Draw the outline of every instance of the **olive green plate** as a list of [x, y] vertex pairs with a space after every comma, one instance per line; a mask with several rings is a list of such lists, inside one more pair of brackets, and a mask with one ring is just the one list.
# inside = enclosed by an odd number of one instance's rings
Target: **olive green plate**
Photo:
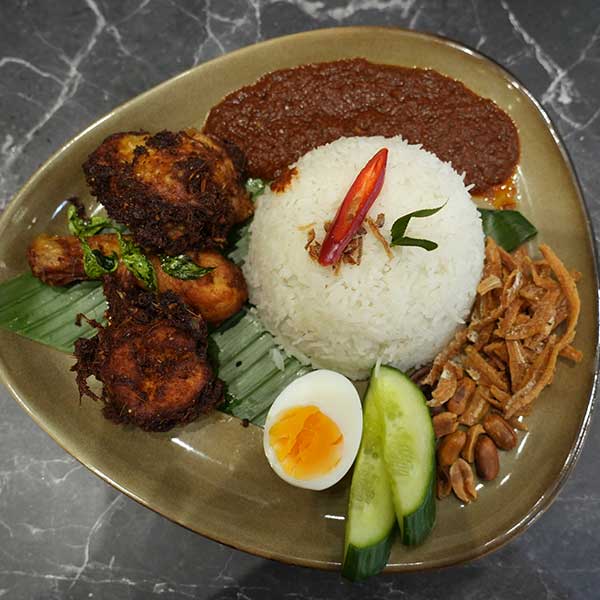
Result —
[[[26, 269], [25, 250], [33, 236], [44, 231], [65, 232], [64, 211], [57, 210], [62, 199], [75, 195], [88, 198], [80, 166], [88, 154], [109, 134], [121, 130], [200, 127], [208, 110], [226, 93], [251, 82], [268, 71], [304, 63], [360, 56], [379, 62], [432, 68], [458, 79], [482, 96], [490, 97], [512, 116], [521, 134], [522, 158], [519, 170], [520, 207], [540, 230], [539, 240], [550, 243], [569, 266], [582, 272], [582, 310], [576, 343], [586, 356], [576, 367], [561, 361], [553, 385], [543, 393], [516, 450], [501, 456], [501, 474], [496, 481], [480, 489], [480, 499], [466, 508], [453, 498], [440, 503], [437, 525], [425, 545], [409, 550], [397, 545], [392, 549], [389, 570], [402, 571], [446, 565], [483, 555], [525, 529], [551, 502], [577, 458], [590, 420], [596, 369], [597, 323], [596, 270], [589, 222], [570, 163], [545, 113], [509, 73], [479, 54], [443, 39], [397, 29], [350, 28], [309, 32], [257, 44], [206, 63], [167, 82], [121, 106], [69, 142], [35, 174], [13, 201], [0, 222], [0, 280], [11, 277]], [[0, 356], [3, 379], [24, 409], [52, 438], [87, 467], [126, 494], [181, 525], [219, 541], [253, 553], [291, 563], [324, 568], [338, 568], [342, 551], [348, 480], [325, 492], [304, 491], [287, 485], [272, 473], [263, 455], [260, 428], [243, 428], [238, 420], [218, 414], [163, 434], [149, 434], [115, 425], [102, 418], [99, 405], [85, 399], [80, 406], [71, 367], [72, 358], [3, 331], [0, 335]]]

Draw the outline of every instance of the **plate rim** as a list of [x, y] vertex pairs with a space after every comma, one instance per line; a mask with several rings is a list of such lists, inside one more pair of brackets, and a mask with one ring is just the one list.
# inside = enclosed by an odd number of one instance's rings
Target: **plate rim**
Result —
[[[8, 226], [22, 199], [52, 165], [54, 161], [72, 145], [122, 109], [161, 88], [169, 86], [176, 80], [186, 77], [198, 69], [226, 58], [243, 54], [253, 47], [275, 45], [281, 41], [346, 32], [376, 33], [383, 31], [416, 38], [450, 47], [462, 53], [478, 58], [527, 98], [542, 118], [566, 166], [574, 185], [586, 224], [587, 240], [593, 263], [597, 288], [600, 281], [600, 268], [595, 240], [594, 227], [578, 176], [569, 153], [554, 123], [538, 100], [512, 72], [492, 58], [466, 44], [439, 34], [412, 30], [394, 26], [358, 26], [322, 28], [280, 36], [248, 45], [220, 55], [185, 70], [116, 106], [107, 113], [90, 124], [55, 151], [26, 181], [11, 199], [0, 218], [0, 235]], [[577, 435], [553, 485], [547, 488], [525, 515], [510, 528], [482, 545], [454, 556], [428, 561], [427, 563], [387, 564], [384, 573], [424, 571], [457, 565], [483, 557], [500, 548], [524, 532], [548, 510], [562, 489], [579, 458], [590, 428], [592, 414], [597, 403], [596, 397], [599, 383], [600, 329], [597, 327], [594, 358], [595, 368], [586, 409]], [[9, 368], [0, 349], [0, 382], [4, 384], [17, 403], [34, 422], [62, 449], [93, 473], [118, 491], [164, 518], [190, 531], [234, 549], [243, 551], [253, 555], [291, 565], [338, 572], [341, 565], [337, 563], [297, 558], [258, 548], [230, 539], [223, 539], [214, 534], [207, 533], [181, 522], [177, 517], [164, 514], [88, 461], [83, 461], [64, 446], [61, 440], [50, 432], [44, 421], [34, 413], [16, 389], [17, 381], [9, 372]], [[600, 304], [595, 294], [595, 320], [600, 324]]]

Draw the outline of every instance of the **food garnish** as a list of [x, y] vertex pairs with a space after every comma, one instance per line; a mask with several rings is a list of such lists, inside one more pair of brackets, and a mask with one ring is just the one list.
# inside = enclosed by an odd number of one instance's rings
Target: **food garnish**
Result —
[[67, 210], [68, 228], [71, 233], [80, 239], [90, 237], [99, 233], [105, 229], [110, 229], [114, 228], [113, 222], [108, 218], [98, 215], [86, 218], [82, 207], [79, 203], [78, 199], [72, 198]]
[[113, 272], [118, 268], [119, 262], [119, 256], [113, 251], [110, 256], [104, 255], [100, 250], [91, 248], [88, 242], [84, 239], [80, 239], [83, 255], [83, 265], [86, 275], [91, 279], [98, 279], [105, 275]]
[[263, 193], [267, 185], [265, 181], [259, 178], [249, 178], [246, 180], [245, 187], [246, 191], [251, 195], [252, 200], [254, 200]]
[[380, 230], [383, 225], [383, 221], [379, 226], [378, 221], [380, 221], [379, 217], [383, 217], [383, 214], [380, 214], [377, 221], [373, 221], [368, 215], [366, 218], [366, 222], [370, 230], [374, 236], [383, 248], [389, 260], [393, 259], [393, 254], [387, 241], [385, 237], [381, 234]]
[[119, 231], [117, 233], [119, 244], [121, 260], [127, 268], [138, 280], [142, 282], [147, 289], [152, 291], [156, 291], [158, 286], [156, 273], [152, 263], [139, 246], [130, 239], [126, 238]]
[[482, 220], [482, 225], [485, 235], [492, 238], [506, 251], [511, 252], [517, 248], [528, 240], [537, 235], [537, 230], [534, 225], [527, 220], [520, 212], [513, 210], [492, 210], [479, 208]]
[[323, 266], [329, 266], [338, 262], [344, 250], [361, 225], [369, 210], [379, 193], [383, 185], [388, 152], [386, 148], [382, 148], [372, 157], [361, 171], [347, 193], [323, 242], [319, 256], [319, 263]]
[[385, 567], [397, 523], [403, 544], [412, 546], [423, 542], [433, 528], [436, 511], [434, 494], [435, 476], [435, 440], [432, 422], [423, 393], [405, 374], [389, 366], [381, 366], [373, 370], [364, 404], [364, 427], [363, 438], [354, 470], [349, 499], [344, 558], [342, 572], [345, 577], [354, 580], [363, 579], [377, 573]]
[[68, 225], [69, 231], [79, 239], [83, 255], [83, 268], [87, 276], [91, 279], [97, 279], [105, 275], [113, 272], [118, 268], [119, 258], [114, 250], [110, 255], [105, 255], [97, 248], [92, 249], [86, 239], [95, 235], [106, 229], [115, 229], [112, 221], [102, 216], [97, 215], [90, 218], [86, 218], [84, 209], [77, 198], [71, 198], [67, 211]]
[[163, 271], [172, 277], [183, 280], [193, 280], [204, 276], [213, 271], [215, 267], [203, 267], [194, 262], [186, 253], [176, 256], [161, 255], [160, 262]]
[[351, 467], [359, 448], [363, 422], [360, 398], [354, 385], [341, 374], [327, 370], [317, 370], [300, 377], [282, 390], [269, 410], [265, 425], [263, 438], [265, 454], [274, 472], [287, 482], [298, 487], [315, 490], [323, 490], [337, 483]]
[[527, 429], [521, 419], [530, 413], [532, 403], [552, 380], [559, 355], [574, 361], [581, 360], [581, 353], [571, 346], [580, 310], [580, 303], [575, 281], [578, 275], [570, 273], [550, 247], [544, 244], [540, 245], [542, 260], [533, 260], [523, 245], [510, 255], [489, 236], [486, 241], [485, 265], [472, 313], [466, 327], [458, 331], [448, 346], [436, 357], [428, 374], [420, 383], [433, 388], [428, 404], [435, 413], [434, 425], [438, 439], [438, 497], [444, 497], [451, 487], [461, 500], [467, 503], [476, 499], [467, 467], [474, 465], [480, 478], [485, 481], [495, 478], [499, 471], [499, 456], [497, 450], [509, 451], [517, 445], [516, 429]]
[[409, 246], [420, 247], [428, 251], [434, 250], [438, 247], [437, 243], [426, 239], [412, 238], [404, 235], [411, 218], [423, 218], [431, 216], [440, 211], [446, 204], [445, 202], [442, 206], [430, 209], [422, 209], [411, 212], [396, 220], [392, 226], [391, 231], [392, 240], [390, 246]]

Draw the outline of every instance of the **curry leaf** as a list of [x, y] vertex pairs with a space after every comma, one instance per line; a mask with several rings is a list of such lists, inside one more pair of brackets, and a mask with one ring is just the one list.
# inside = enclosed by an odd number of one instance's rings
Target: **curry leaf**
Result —
[[83, 252], [83, 262], [86, 275], [91, 279], [99, 279], [105, 274], [114, 272], [117, 269], [119, 261], [118, 255], [114, 252], [109, 256], [104, 255], [100, 250], [91, 248], [85, 239], [80, 240]]
[[99, 216], [93, 216], [88, 219], [83, 218], [79, 215], [77, 207], [73, 204], [70, 204], [67, 211], [69, 232], [81, 239], [92, 236], [107, 228], [115, 228], [111, 220], [105, 217]]
[[432, 216], [442, 209], [446, 204], [445, 202], [442, 206], [430, 209], [422, 209], [411, 212], [397, 219], [392, 226], [391, 231], [391, 246], [414, 246], [423, 248], [428, 251], [436, 249], [439, 246], [434, 242], [424, 239], [405, 237], [405, 233], [411, 218], [422, 218]]
[[527, 220], [520, 212], [512, 210], [500, 210], [478, 209], [481, 215], [483, 230], [485, 234], [493, 239], [509, 253], [537, 234], [537, 230], [534, 225]]
[[414, 238], [403, 236], [391, 244], [393, 246], [409, 246], [420, 247], [428, 251], [435, 250], [438, 246], [438, 244], [432, 241], [426, 239]]
[[183, 254], [176, 256], [170, 256], [164, 255], [160, 257], [161, 266], [164, 272], [175, 278], [183, 280], [193, 280], [204, 276], [214, 270], [214, 267], [203, 267], [194, 262], [189, 256]]
[[143, 283], [146, 288], [152, 291], [157, 291], [157, 279], [155, 270], [150, 260], [134, 242], [122, 236], [120, 232], [117, 232], [120, 249], [121, 259], [130, 272], [140, 281]]
[[259, 178], [249, 178], [246, 182], [245, 187], [246, 191], [250, 194], [253, 200], [262, 194], [265, 190], [266, 186], [266, 182]]

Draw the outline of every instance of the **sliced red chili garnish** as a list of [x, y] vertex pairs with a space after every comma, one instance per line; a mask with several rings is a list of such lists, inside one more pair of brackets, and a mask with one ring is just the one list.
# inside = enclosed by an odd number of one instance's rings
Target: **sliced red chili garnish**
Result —
[[374, 201], [377, 197], [382, 187], [384, 179], [388, 152], [387, 148], [383, 148], [374, 155], [360, 172], [347, 193], [323, 242], [319, 257], [319, 263], [324, 266], [332, 265], [338, 262], [348, 244], [360, 227]]

